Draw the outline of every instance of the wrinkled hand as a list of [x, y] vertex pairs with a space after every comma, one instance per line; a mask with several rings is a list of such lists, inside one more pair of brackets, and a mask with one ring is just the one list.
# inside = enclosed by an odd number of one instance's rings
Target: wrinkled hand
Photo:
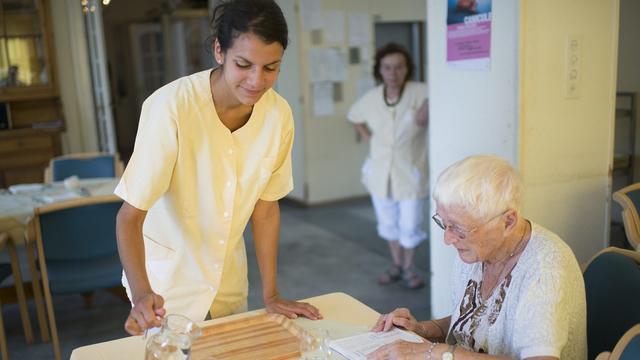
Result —
[[160, 295], [153, 293], [147, 293], [136, 300], [124, 325], [126, 331], [132, 335], [141, 335], [145, 330], [149, 328], [161, 326], [161, 320], [164, 316], [166, 311], [163, 307], [164, 305], [164, 299]]
[[275, 296], [265, 301], [265, 307], [268, 313], [275, 313], [284, 315], [290, 319], [294, 319], [301, 315], [312, 320], [322, 319], [322, 316], [317, 308], [310, 304], [301, 302], [297, 302], [283, 299], [278, 296]]
[[370, 330], [374, 332], [385, 332], [390, 330], [394, 326], [398, 326], [421, 335], [422, 329], [420, 325], [407, 308], [398, 308], [388, 314], [384, 314], [380, 316], [376, 323]]
[[424, 359], [429, 347], [431, 343], [428, 342], [418, 343], [409, 342], [401, 340], [397, 340], [392, 343], [383, 346], [367, 356], [367, 360], [397, 359], [408, 360], [420, 360]]

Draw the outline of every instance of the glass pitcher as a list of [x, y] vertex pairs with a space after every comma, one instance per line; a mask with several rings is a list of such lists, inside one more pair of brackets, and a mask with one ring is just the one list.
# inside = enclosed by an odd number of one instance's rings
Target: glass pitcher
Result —
[[145, 360], [190, 360], [191, 348], [192, 343], [202, 334], [201, 329], [192, 321], [188, 318], [184, 316], [176, 314], [170, 314], [163, 319], [162, 326], [159, 332], [151, 336], [147, 341], [146, 345]]

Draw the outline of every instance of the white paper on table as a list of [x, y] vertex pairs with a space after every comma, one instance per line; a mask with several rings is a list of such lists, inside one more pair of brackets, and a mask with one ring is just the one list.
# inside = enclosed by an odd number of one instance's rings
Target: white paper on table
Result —
[[300, 14], [303, 30], [307, 31], [319, 29], [322, 29], [324, 19], [323, 14], [321, 10], [322, 0], [300, 0]]
[[332, 44], [343, 44], [345, 40], [345, 12], [332, 10], [333, 11], [324, 11], [324, 21], [323, 25], [324, 37], [324, 42]]
[[378, 333], [370, 332], [336, 340], [330, 341], [330, 347], [334, 350], [350, 360], [365, 360], [368, 354], [373, 352], [380, 347], [398, 340], [403, 340], [416, 343], [425, 342], [421, 337], [412, 333], [396, 328], [387, 332], [382, 332]]
[[371, 26], [370, 15], [366, 13], [353, 13], [349, 15], [349, 46], [369, 45], [371, 41]]
[[49, 204], [64, 201], [66, 201], [79, 198], [81, 197], [78, 193], [71, 191], [67, 191], [65, 192], [54, 194], [48, 194], [39, 196], [38, 198], [44, 202]]
[[314, 116], [320, 117], [325, 116], [330, 116], [334, 114], [335, 109], [335, 105], [333, 99], [333, 82], [314, 82], [313, 85], [313, 99], [314, 97], [313, 110]]
[[308, 70], [309, 80], [312, 82], [324, 82], [328, 81], [337, 82], [342, 82], [347, 80], [347, 66], [344, 52], [337, 49], [328, 48], [313, 48], [309, 50], [309, 66]]
[[17, 194], [26, 193], [37, 192], [41, 191], [44, 187], [44, 184], [36, 183], [31, 183], [29, 184], [19, 184], [13, 185], [8, 187], [8, 191], [12, 194]]

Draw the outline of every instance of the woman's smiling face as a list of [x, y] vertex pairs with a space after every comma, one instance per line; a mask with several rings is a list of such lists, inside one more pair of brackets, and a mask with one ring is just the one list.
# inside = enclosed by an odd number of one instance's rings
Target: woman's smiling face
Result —
[[281, 44], [277, 42], [267, 44], [257, 36], [251, 33], [243, 33], [233, 40], [232, 46], [224, 53], [220, 50], [219, 42], [215, 42], [214, 51], [217, 62], [223, 65], [222, 76], [234, 97], [243, 105], [254, 105], [268, 89], [272, 87], [276, 81], [279, 73], [284, 50]]

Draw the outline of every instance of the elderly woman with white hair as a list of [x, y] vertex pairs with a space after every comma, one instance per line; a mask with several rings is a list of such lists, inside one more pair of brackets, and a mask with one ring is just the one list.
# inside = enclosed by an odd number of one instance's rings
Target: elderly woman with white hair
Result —
[[407, 309], [401, 308], [380, 317], [372, 331], [389, 331], [394, 325], [413, 331], [425, 339], [424, 343], [396, 342], [382, 347], [370, 355], [370, 359], [580, 359], [587, 358], [586, 331], [586, 305], [584, 283], [579, 266], [570, 248], [554, 233], [522, 217], [520, 210], [523, 187], [518, 175], [508, 162], [493, 156], [473, 156], [453, 164], [440, 175], [435, 186], [433, 197], [436, 204], [436, 212], [432, 219], [444, 232], [445, 243], [454, 247], [458, 255], [453, 264], [452, 290], [453, 312], [449, 317], [418, 322]]

